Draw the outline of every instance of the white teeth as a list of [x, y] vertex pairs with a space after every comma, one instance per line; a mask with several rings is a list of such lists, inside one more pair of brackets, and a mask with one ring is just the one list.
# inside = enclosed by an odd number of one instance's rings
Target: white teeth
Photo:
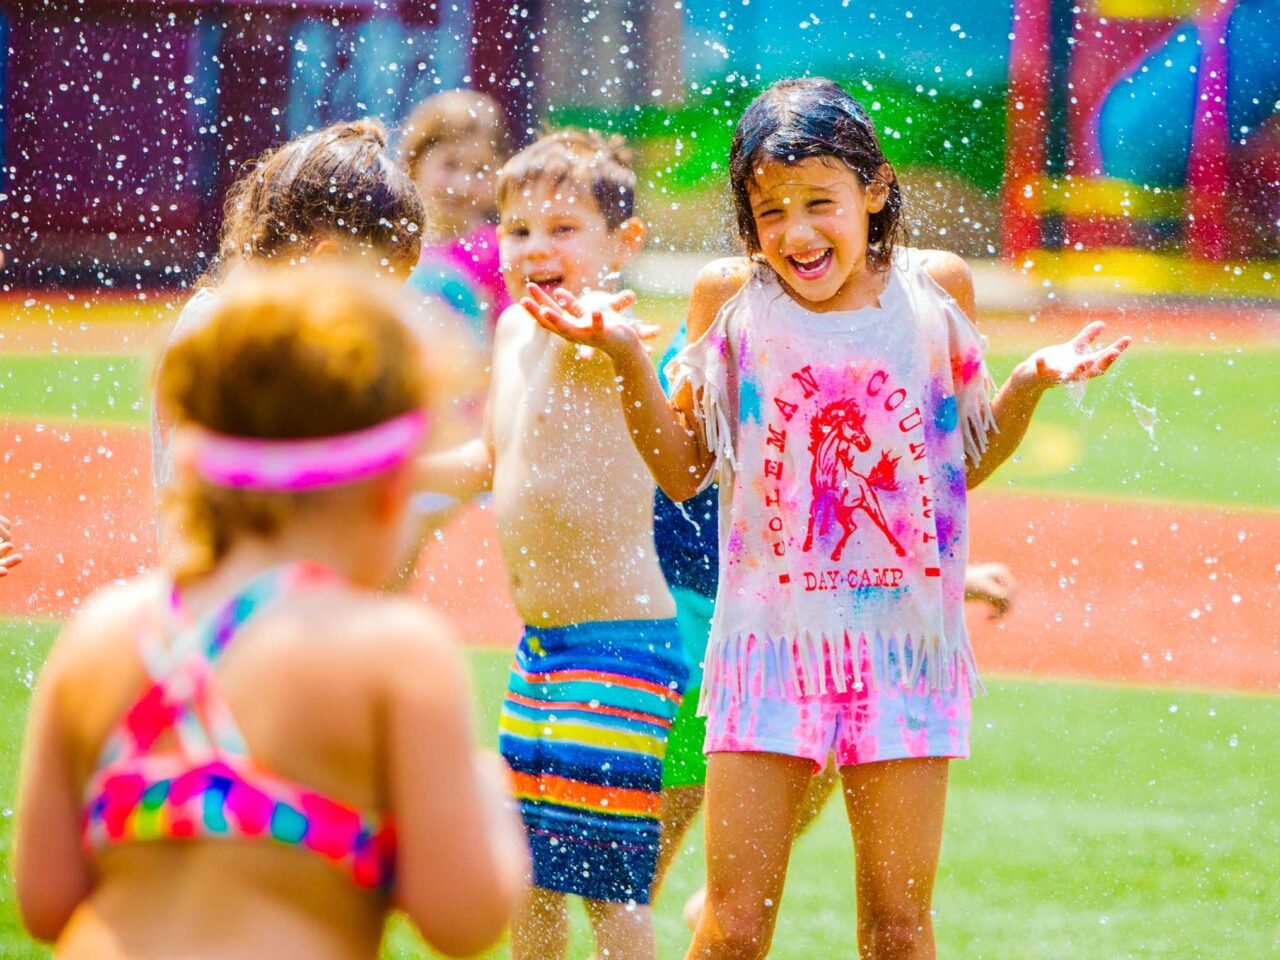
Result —
[[829, 251], [824, 251], [812, 260], [803, 261], [796, 257], [791, 258], [793, 262], [799, 269], [804, 270], [812, 269], [824, 261], [827, 256]]

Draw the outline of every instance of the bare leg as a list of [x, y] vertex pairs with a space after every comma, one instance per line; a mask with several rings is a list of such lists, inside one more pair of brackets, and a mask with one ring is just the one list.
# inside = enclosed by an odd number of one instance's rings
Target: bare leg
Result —
[[814, 765], [805, 759], [767, 753], [714, 753], [709, 756], [706, 807], [707, 900], [685, 960], [753, 960], [768, 953], [784, 883], [797, 814]]
[[829, 762], [822, 772], [812, 777], [797, 815], [796, 838], [804, 834], [824, 808], [840, 778], [839, 771], [833, 762]]
[[879, 762], [841, 769], [855, 849], [859, 956], [865, 960], [933, 960], [936, 956], [930, 911], [934, 880], [941, 846], [949, 761], [940, 757]]
[[[840, 777], [839, 772], [834, 763], [829, 763], [822, 772], [812, 777], [806, 790], [796, 818], [795, 838], [799, 838], [811, 825], [828, 802]], [[696, 928], [706, 897], [706, 889], [705, 885], [689, 897], [684, 908], [684, 919], [691, 928]]]
[[656, 951], [651, 906], [583, 899], [595, 939], [597, 960], [656, 960]]
[[511, 960], [561, 960], [567, 952], [568, 938], [568, 917], [564, 894], [533, 886], [523, 906], [512, 924], [511, 935]]
[[681, 843], [702, 805], [704, 789], [700, 784], [687, 786], [667, 788], [662, 791], [662, 808], [660, 846], [651, 900], [656, 901], [661, 885], [672, 862], [679, 851]]

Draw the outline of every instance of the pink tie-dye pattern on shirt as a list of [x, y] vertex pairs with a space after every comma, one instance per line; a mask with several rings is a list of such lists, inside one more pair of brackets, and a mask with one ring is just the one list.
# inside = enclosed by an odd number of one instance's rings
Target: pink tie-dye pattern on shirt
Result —
[[[970, 700], [969, 685], [963, 677], [955, 677], [949, 689], [932, 690], [922, 677], [912, 688], [896, 683], [881, 685], [869, 682], [836, 690], [836, 673], [827, 666], [827, 693], [820, 696], [798, 696], [784, 674], [788, 668], [752, 638], [743, 654], [757, 662], [744, 671], [751, 679], [742, 696], [734, 695], [726, 686], [719, 689], [709, 714], [705, 752], [776, 753], [810, 760], [820, 770], [831, 754], [839, 767], [890, 760], [927, 757], [963, 758], [969, 756]], [[872, 654], [864, 640], [859, 646], [862, 676], [871, 677]], [[845, 664], [846, 675], [852, 675], [853, 663]]]

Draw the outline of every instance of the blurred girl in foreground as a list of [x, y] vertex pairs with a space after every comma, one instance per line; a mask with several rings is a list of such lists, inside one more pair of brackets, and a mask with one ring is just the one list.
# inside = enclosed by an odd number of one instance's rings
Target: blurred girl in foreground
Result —
[[469, 716], [470, 694], [462, 657], [445, 624], [417, 603], [377, 593], [402, 558], [412, 462], [429, 429], [427, 367], [393, 296], [364, 274], [331, 262], [324, 267], [243, 271], [227, 281], [206, 324], [169, 348], [158, 378], [158, 397], [174, 427], [175, 479], [166, 506], [177, 547], [171, 569], [102, 591], [59, 637], [37, 684], [23, 764], [14, 861], [19, 908], [29, 931], [68, 958], [241, 957], [373, 958], [390, 909], [403, 909], [432, 947], [452, 955], [473, 954], [497, 940], [521, 897], [527, 856], [521, 830], [505, 803], [499, 764], [475, 750]]

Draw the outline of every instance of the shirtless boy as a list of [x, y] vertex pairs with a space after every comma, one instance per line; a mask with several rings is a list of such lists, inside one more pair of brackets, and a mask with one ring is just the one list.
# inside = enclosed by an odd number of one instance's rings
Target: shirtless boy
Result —
[[[489, 487], [516, 608], [527, 626], [516, 652], [501, 719], [500, 749], [509, 764], [534, 857], [534, 889], [513, 929], [512, 954], [515, 959], [562, 957], [567, 946], [566, 893], [583, 897], [600, 955], [614, 959], [655, 957], [649, 899], [658, 850], [661, 777], [668, 728], [680, 702], [687, 673], [671, 597], [656, 559], [653, 536], [653, 480], [631, 441], [618, 402], [614, 370], [607, 357], [586, 354], [543, 329], [518, 304], [505, 311], [498, 324], [483, 438], [423, 462], [421, 486], [462, 498]], [[568, 129], [543, 138], [512, 158], [498, 175], [499, 241], [505, 280], [517, 300], [530, 284], [588, 295], [613, 322], [632, 322], [622, 313], [631, 297], [610, 294], [619, 270], [642, 246], [646, 226], [632, 214], [635, 176], [619, 140]]]

